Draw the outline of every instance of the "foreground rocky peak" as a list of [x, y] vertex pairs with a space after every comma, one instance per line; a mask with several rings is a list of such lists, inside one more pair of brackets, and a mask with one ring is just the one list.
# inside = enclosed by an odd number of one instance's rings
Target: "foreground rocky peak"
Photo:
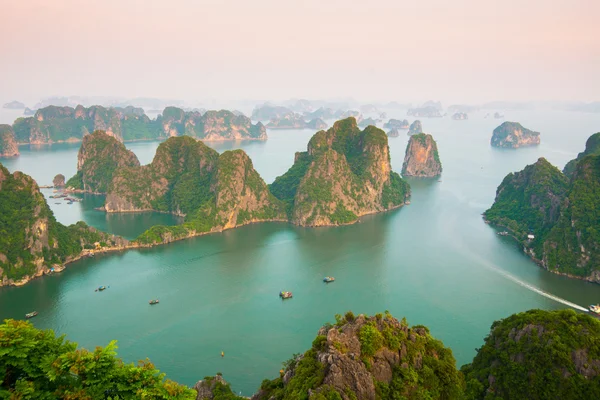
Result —
[[564, 174], [571, 178], [574, 172], [579, 161], [584, 157], [588, 155], [596, 155], [600, 154], [600, 132], [599, 132], [592, 135], [587, 139], [584, 151], [578, 154], [577, 158], [570, 161], [566, 164], [563, 170]]
[[14, 131], [10, 125], [0, 124], [0, 157], [14, 157], [20, 155]]
[[77, 174], [66, 183], [67, 187], [73, 190], [79, 190], [94, 193], [107, 193], [114, 174], [121, 168], [136, 166], [140, 165], [139, 161], [133, 152], [127, 150], [123, 143], [122, 143], [112, 136], [103, 131], [96, 131], [91, 134], [84, 136], [78, 155], [77, 166]]
[[435, 177], [440, 175], [442, 171], [442, 167], [438, 152], [437, 145], [431, 134], [427, 134], [421, 133], [410, 137], [406, 150], [402, 171], [402, 176], [421, 177]]
[[[462, 377], [456, 367], [452, 351], [431, 336], [428, 329], [422, 326], [409, 327], [405, 320], [399, 321], [387, 313], [370, 317], [348, 313], [344, 316], [336, 316], [336, 325], [327, 324], [320, 329], [311, 349], [303, 354], [287, 361], [282, 376], [270, 381], [263, 381], [260, 390], [251, 398], [255, 400], [311, 398], [318, 399], [371, 400], [393, 398], [415, 398], [458, 399], [462, 393]], [[423, 384], [425, 378], [428, 384]]]
[[525, 128], [519, 123], [506, 121], [496, 128], [494, 129], [490, 144], [494, 147], [513, 148], [518, 148], [524, 146], [538, 145], [540, 142], [540, 133]]
[[409, 135], [414, 135], [418, 134], [423, 133], [423, 130], [422, 125], [420, 120], [416, 120], [410, 125], [409, 130], [407, 133]]
[[478, 351], [472, 363], [462, 367], [466, 383], [466, 399], [539, 399], [543, 398], [566, 399], [600, 399], [600, 351], [597, 344], [600, 339], [600, 324], [598, 320], [587, 315], [569, 310], [553, 311], [532, 310], [513, 315], [492, 325], [491, 332], [485, 339], [485, 343]]
[[287, 204], [291, 222], [301, 225], [316, 226], [345, 224], [354, 222], [362, 215], [390, 209], [403, 205], [410, 192], [409, 185], [391, 170], [389, 151], [386, 134], [378, 128], [370, 126], [363, 130], [359, 129], [354, 117], [335, 122], [330, 130], [317, 132], [310, 140], [306, 152], [296, 154], [294, 165], [283, 175], [277, 178], [270, 188], [274, 195]]

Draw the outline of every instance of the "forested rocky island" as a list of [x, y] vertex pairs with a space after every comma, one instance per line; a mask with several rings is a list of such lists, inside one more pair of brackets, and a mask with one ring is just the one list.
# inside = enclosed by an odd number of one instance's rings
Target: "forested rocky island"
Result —
[[498, 188], [495, 201], [491, 208], [484, 213], [485, 219], [495, 225], [508, 230], [514, 238], [522, 244], [525, 252], [546, 269], [553, 272], [600, 283], [600, 237], [596, 229], [600, 224], [600, 204], [597, 200], [600, 196], [600, 155], [591, 154], [582, 157], [578, 157], [578, 161], [569, 163], [574, 169], [570, 178], [543, 158], [521, 171], [507, 175]]
[[[451, 349], [433, 337], [428, 328], [422, 325], [410, 326], [406, 319], [398, 320], [386, 311], [375, 316], [355, 315], [351, 311], [335, 317], [335, 323], [327, 323], [321, 327], [308, 350], [285, 361], [278, 377], [264, 380], [251, 400], [286, 400], [309, 399], [313, 400], [438, 399], [452, 400], [471, 399], [600, 399], [600, 352], [596, 344], [600, 339], [600, 322], [592, 317], [569, 310], [553, 311], [531, 310], [494, 322], [483, 346], [478, 350], [472, 362], [458, 369]], [[123, 363], [116, 355], [116, 343], [90, 351], [77, 348], [77, 344], [56, 337], [52, 331], [40, 331], [27, 322], [7, 320], [0, 327], [5, 352], [0, 361], [5, 377], [0, 383], [0, 395], [9, 398], [23, 398], [30, 391], [47, 398], [70, 398], [77, 392], [77, 398], [105, 398], [107, 392], [120, 398], [186, 399], [209, 400], [240, 400], [248, 398], [236, 395], [220, 373], [203, 378], [192, 389], [168, 380], [148, 360], [137, 366]]]
[[540, 142], [540, 133], [525, 128], [519, 123], [506, 121], [496, 128], [494, 129], [490, 144], [494, 147], [511, 148], [517, 148], [525, 146], [529, 146], [538, 145]]
[[127, 246], [128, 242], [121, 238], [101, 232], [81, 222], [67, 227], [56, 221], [37, 184], [31, 177], [18, 171], [12, 174], [0, 163], [0, 228], [3, 232], [0, 236], [0, 286], [25, 284], [31, 278], [50, 272], [52, 268], [57, 270], [62, 269], [63, 265], [80, 257], [89, 249], [119, 249]]
[[155, 140], [184, 134], [207, 141], [238, 140], [265, 140], [267, 136], [264, 126], [260, 123], [252, 124], [249, 118], [227, 110], [215, 111], [192, 111], [188, 112], [176, 107], [166, 107], [161, 115], [154, 120], [150, 119], [141, 108], [92, 106], [87, 108], [80, 105], [74, 108], [70, 107], [50, 106], [37, 110], [34, 116], [17, 119], [13, 125], [16, 139], [19, 144], [39, 144], [69, 142], [80, 142], [84, 136], [97, 130], [101, 130], [121, 141]]

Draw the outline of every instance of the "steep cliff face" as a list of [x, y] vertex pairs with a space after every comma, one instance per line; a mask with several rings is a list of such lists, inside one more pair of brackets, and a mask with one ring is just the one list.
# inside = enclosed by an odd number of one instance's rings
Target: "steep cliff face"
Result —
[[585, 278], [600, 283], [600, 233], [598, 229], [600, 225], [600, 155], [590, 155], [580, 159], [576, 166], [567, 195], [560, 210], [560, 215], [557, 222], [548, 235], [543, 245], [543, 255], [542, 260], [544, 267], [551, 270]]
[[278, 117], [271, 119], [269, 123], [265, 126], [268, 128], [273, 129], [302, 129], [307, 128], [307, 124], [302, 115], [296, 113], [290, 112]]
[[587, 139], [585, 149], [584, 151], [578, 154], [577, 158], [570, 161], [566, 164], [562, 172], [570, 178], [573, 174], [579, 161], [584, 157], [588, 155], [596, 155], [600, 154], [600, 132], [592, 135]]
[[423, 133], [423, 130], [422, 125], [420, 120], [416, 120], [410, 125], [409, 130], [407, 133], [409, 135], [414, 135], [418, 134]]
[[442, 171], [442, 167], [438, 152], [437, 145], [432, 135], [421, 133], [410, 137], [406, 150], [405, 158], [402, 168], [402, 175], [414, 177], [435, 177], [440, 175]]
[[553, 311], [532, 310], [513, 315], [492, 325], [490, 333], [471, 364], [462, 367], [467, 385], [466, 398], [471, 399], [591, 399], [600, 398], [600, 352], [596, 344], [600, 339], [600, 324], [592, 317], [569, 310]]
[[0, 124], [0, 157], [14, 157], [19, 155], [19, 151], [14, 132], [11, 126], [4, 124]]
[[143, 110], [131, 107], [121, 108], [108, 108], [100, 106], [92, 106], [88, 108], [79, 105], [75, 108], [67, 107], [49, 106], [38, 110], [33, 117], [21, 118], [17, 119], [13, 126], [18, 142], [36, 144], [81, 141], [85, 135], [96, 130], [101, 130], [121, 141], [127, 140], [156, 139], [161, 135], [156, 123], [143, 114]]
[[532, 131], [523, 127], [519, 122], [503, 122], [498, 128], [494, 129], [491, 141], [491, 145], [494, 147], [515, 148], [526, 146], [538, 145], [540, 142], [540, 133]]
[[407, 183], [391, 170], [387, 137], [383, 131], [371, 126], [362, 131], [358, 127], [354, 118], [348, 118], [337, 122], [327, 131], [320, 131], [313, 136], [308, 145], [308, 151], [304, 153], [297, 153], [294, 165], [283, 175], [277, 178], [270, 188], [274, 195], [287, 204], [291, 222], [299, 225], [312, 226], [335, 225], [353, 223], [362, 215], [391, 209], [402, 205], [411, 192]]
[[270, 193], [267, 186], [255, 170], [249, 157], [241, 150], [227, 151], [220, 155], [216, 151], [188, 136], [170, 138], [160, 145], [151, 164], [143, 166], [124, 168], [115, 173], [105, 204], [105, 211], [110, 212], [122, 212], [152, 210], [173, 213], [185, 216], [185, 224], [173, 227], [153, 227], [138, 239], [145, 244], [169, 241], [210, 231], [219, 231], [252, 222], [271, 220], [285, 220], [284, 205]]
[[337, 323], [325, 325], [320, 329], [311, 349], [301, 355], [286, 362], [282, 377], [263, 381], [260, 389], [251, 399], [256, 400], [283, 399], [288, 400], [304, 398], [319, 399], [369, 400], [384, 399], [461, 399], [463, 382], [451, 351], [439, 341], [431, 337], [428, 328], [421, 326], [409, 327], [405, 320], [399, 321], [387, 314], [368, 318], [360, 314], [357, 318], [350, 312], [343, 317], [336, 316]]
[[37, 183], [30, 177], [20, 172], [11, 173], [0, 163], [0, 224], [3, 228], [0, 237], [0, 286], [18, 284], [45, 273], [52, 267], [59, 267], [63, 263], [79, 255], [83, 249], [97, 242], [107, 246], [123, 246], [126, 241], [97, 231], [82, 222], [67, 227], [57, 222], [39, 190]]
[[267, 137], [266, 130], [262, 123], [252, 124], [250, 119], [243, 115], [237, 115], [230, 111], [226, 110], [215, 111], [210, 110], [203, 113], [199, 111], [184, 112], [182, 109], [174, 107], [168, 107], [164, 110], [161, 122], [163, 127], [164, 134], [168, 137], [187, 135], [205, 141], [242, 140], [266, 140]]
[[78, 190], [95, 193], [107, 193], [115, 172], [123, 168], [136, 166], [140, 165], [136, 156], [114, 137], [102, 131], [96, 131], [91, 134], [84, 136], [82, 144], [78, 153], [77, 174], [66, 183], [66, 186]]

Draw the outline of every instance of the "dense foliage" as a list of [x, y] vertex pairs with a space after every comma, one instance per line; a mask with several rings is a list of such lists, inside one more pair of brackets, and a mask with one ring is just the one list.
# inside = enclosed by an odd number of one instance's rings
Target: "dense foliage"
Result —
[[599, 132], [592, 135], [587, 139], [585, 149], [584, 151], [578, 154], [577, 158], [572, 160], [566, 164], [562, 172], [569, 177], [571, 177], [575, 171], [577, 165], [580, 160], [584, 157], [588, 155], [600, 155], [600, 132]]
[[[491, 208], [485, 212], [485, 218], [493, 224], [507, 229], [525, 248], [527, 252], [538, 260], [547, 269], [571, 275], [597, 280], [594, 275], [600, 268], [600, 201], [600, 155], [589, 154], [575, 162], [571, 180], [543, 158], [521, 171], [507, 175], [498, 189], [495, 202]], [[588, 147], [592, 149], [596, 134], [588, 142]], [[527, 235], [534, 235], [533, 240]]]
[[494, 129], [491, 140], [491, 145], [497, 147], [512, 148], [516, 148], [523, 144], [529, 145], [532, 144], [539, 144], [540, 140], [540, 133], [524, 128], [520, 123], [516, 122], [505, 121], [501, 125]]
[[116, 357], [116, 342], [111, 342], [105, 348], [98, 347], [93, 351], [77, 348], [77, 344], [66, 340], [64, 336], [58, 337], [50, 330], [38, 330], [30, 322], [7, 320], [0, 327], [0, 398], [13, 399], [189, 399], [195, 399], [195, 391], [169, 380], [148, 361], [140, 361], [138, 365], [126, 364]]
[[600, 322], [592, 317], [571, 310], [553, 311], [532, 310], [511, 316], [492, 325], [491, 332], [471, 364], [466, 365], [462, 368], [467, 384], [467, 399], [600, 399]]
[[65, 226], [57, 222], [33, 178], [19, 172], [11, 174], [0, 163], [0, 272], [0, 281], [4, 276], [8, 279], [18, 280], [27, 275], [31, 276], [37, 269], [36, 262], [41, 261], [42, 266], [50, 266], [63, 263], [70, 257], [79, 255], [84, 247], [91, 248], [94, 243], [100, 243], [104, 246], [113, 246], [115, 238], [89, 227], [83, 221], [70, 226]]

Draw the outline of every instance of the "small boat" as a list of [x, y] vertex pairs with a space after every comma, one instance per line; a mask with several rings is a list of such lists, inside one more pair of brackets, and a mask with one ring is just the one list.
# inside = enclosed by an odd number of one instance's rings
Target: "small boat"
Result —
[[152, 299], [154, 300], [150, 300], [149, 303], [151, 305], [158, 304], [159, 302], [159, 300], [157, 299]]
[[588, 308], [590, 312], [594, 313], [595, 314], [600, 315], [600, 305], [590, 305]]
[[498, 235], [503, 236], [507, 236], [509, 233], [506, 231], [500, 231], [502, 232], [497, 232]]
[[292, 298], [292, 292], [284, 291], [283, 291], [279, 293], [279, 296], [283, 299], [287, 299]]
[[335, 278], [330, 276], [325, 276], [327, 277], [323, 278], [323, 281], [326, 283], [334, 282], [335, 280]]
[[36, 311], [32, 311], [34, 312], [28, 313], [24, 316], [28, 319], [32, 318], [38, 315], [38, 312]]
[[97, 291], [102, 291], [106, 289], [106, 287], [104, 286], [100, 286], [96, 289], [94, 290]]

